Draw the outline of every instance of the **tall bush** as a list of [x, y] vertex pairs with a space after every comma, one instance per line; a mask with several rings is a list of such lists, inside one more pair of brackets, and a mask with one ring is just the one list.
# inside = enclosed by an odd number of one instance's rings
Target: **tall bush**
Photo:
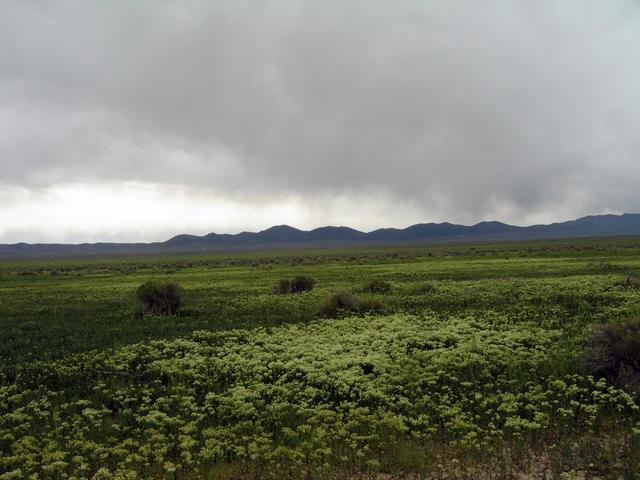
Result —
[[601, 325], [595, 328], [587, 340], [587, 346], [584, 356], [584, 364], [588, 373], [599, 378], [604, 378], [609, 382], [615, 385], [629, 388], [636, 393], [640, 393], [640, 320], [632, 319], [620, 324], [611, 324]]
[[143, 312], [154, 315], [175, 315], [181, 307], [182, 299], [182, 289], [177, 283], [152, 280], [139, 286], [137, 292], [137, 296], [143, 306]]

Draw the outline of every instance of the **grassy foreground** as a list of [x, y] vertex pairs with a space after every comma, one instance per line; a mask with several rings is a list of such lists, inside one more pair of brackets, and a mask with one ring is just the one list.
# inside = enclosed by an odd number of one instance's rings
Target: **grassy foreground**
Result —
[[[585, 338], [596, 324], [618, 322], [639, 313], [640, 289], [621, 281], [640, 272], [640, 239], [602, 239], [445, 247], [390, 248], [154, 258], [0, 263], [0, 479], [114, 478], [354, 478], [384, 475], [412, 478], [640, 478], [640, 398], [583, 373], [581, 366]], [[178, 316], [137, 316], [135, 290], [149, 279], [171, 280], [184, 288], [184, 308]], [[366, 314], [324, 318], [317, 311], [325, 296], [346, 288], [365, 299], [374, 297], [384, 308]], [[276, 296], [270, 289], [280, 278], [308, 275], [318, 282], [311, 292]], [[389, 292], [367, 294], [361, 290], [373, 279], [390, 283]]]

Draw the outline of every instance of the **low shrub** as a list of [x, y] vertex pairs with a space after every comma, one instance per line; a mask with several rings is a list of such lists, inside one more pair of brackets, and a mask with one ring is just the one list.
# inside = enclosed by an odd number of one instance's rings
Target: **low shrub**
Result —
[[325, 298], [319, 309], [319, 315], [335, 318], [341, 313], [353, 312], [357, 310], [357, 300], [351, 291], [344, 290], [333, 293]]
[[152, 280], [139, 286], [137, 293], [137, 298], [141, 301], [143, 308], [143, 313], [155, 315], [175, 315], [180, 308], [182, 300], [182, 289], [177, 283]]
[[632, 319], [620, 324], [608, 324], [597, 326], [588, 338], [583, 360], [584, 365], [588, 373], [598, 378], [604, 378], [609, 382], [615, 385], [627, 388], [640, 395], [640, 320]]
[[300, 293], [313, 290], [316, 282], [312, 277], [298, 275], [291, 280], [287, 279], [280, 279], [272, 288], [273, 293], [277, 294]]
[[304, 276], [295, 276], [291, 283], [291, 293], [299, 293], [313, 290], [316, 282], [312, 277]]
[[373, 297], [358, 298], [350, 290], [344, 290], [333, 293], [325, 298], [319, 309], [319, 315], [332, 318], [336, 318], [342, 314], [356, 313], [363, 314], [370, 312], [382, 310], [385, 306], [380, 299]]
[[369, 312], [374, 312], [382, 310], [385, 306], [383, 302], [379, 299], [374, 297], [367, 297], [365, 298], [361, 298], [357, 299], [357, 308], [360, 314], [365, 314]]
[[376, 293], [388, 293], [391, 289], [391, 284], [388, 282], [381, 279], [374, 279], [365, 285], [363, 290], [367, 292]]

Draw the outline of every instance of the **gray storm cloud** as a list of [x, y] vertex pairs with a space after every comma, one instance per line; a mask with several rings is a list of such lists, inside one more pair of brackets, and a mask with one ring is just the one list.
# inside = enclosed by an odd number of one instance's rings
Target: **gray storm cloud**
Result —
[[477, 221], [493, 217], [521, 224], [525, 218], [546, 219], [607, 211], [640, 211], [640, 5], [635, 1], [557, 1], [275, 2], [233, 1], [225, 2], [163, 2], [6, 1], [0, 4], [0, 185], [34, 190], [71, 182], [90, 184], [130, 181], [207, 189], [219, 196], [250, 201], [297, 196], [317, 206], [318, 200], [332, 195], [387, 198], [392, 204], [411, 206], [425, 220]]

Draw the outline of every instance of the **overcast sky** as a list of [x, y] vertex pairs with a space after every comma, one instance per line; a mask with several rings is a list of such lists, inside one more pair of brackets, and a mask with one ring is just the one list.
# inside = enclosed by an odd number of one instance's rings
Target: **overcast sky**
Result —
[[237, 232], [286, 223], [305, 229], [324, 225], [347, 225], [364, 230], [432, 221], [468, 223], [494, 219], [521, 225], [562, 220], [592, 213], [640, 212], [640, 4], [637, 0], [513, 1], [284, 1], [93, 1], [0, 0], [0, 243], [30, 241], [163, 240], [177, 233]]

